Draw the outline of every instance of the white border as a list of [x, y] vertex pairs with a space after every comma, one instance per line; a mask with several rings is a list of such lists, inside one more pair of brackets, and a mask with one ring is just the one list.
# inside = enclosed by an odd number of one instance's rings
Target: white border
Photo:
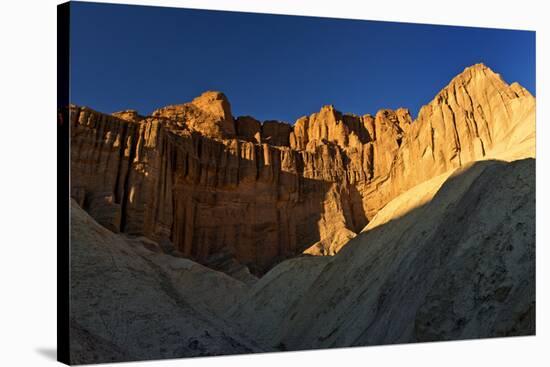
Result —
[[[2, 168], [0, 182], [1, 233], [0, 344], [0, 366], [39, 366], [53, 364], [56, 342], [56, 229], [55, 225], [56, 159], [56, 0], [24, 1], [1, 1], [0, 22], [0, 87], [2, 91], [1, 105], [0, 153]], [[548, 272], [544, 267], [549, 261], [545, 247], [549, 240], [547, 212], [550, 208], [548, 196], [548, 149], [542, 141], [549, 142], [549, 129], [544, 126], [548, 119], [548, 57], [548, 12], [543, 1], [495, 1], [465, 0], [448, 2], [440, 0], [421, 1], [391, 0], [376, 1], [252, 0], [161, 0], [155, 1], [109, 1], [113, 3], [124, 3], [348, 18], [536, 30], [537, 34], [537, 330], [537, 337], [530, 337], [376, 347], [176, 360], [157, 362], [139, 362], [145, 366], [224, 366], [228, 365], [253, 366], [311, 365], [322, 366], [358, 365], [465, 366], [525, 366], [548, 365], [549, 331]]]

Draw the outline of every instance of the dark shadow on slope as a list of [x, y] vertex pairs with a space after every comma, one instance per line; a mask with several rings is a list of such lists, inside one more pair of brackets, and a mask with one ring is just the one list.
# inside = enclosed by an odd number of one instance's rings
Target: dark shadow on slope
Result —
[[[533, 158], [513, 162], [485, 161], [475, 163], [447, 179], [431, 201], [360, 235], [349, 242], [324, 269], [302, 300], [287, 317], [273, 327], [286, 329], [285, 336], [273, 345], [284, 345], [287, 350], [302, 350], [332, 347], [340, 347], [530, 335], [535, 334], [535, 162]], [[273, 293], [286, 291], [280, 288]]]
[[349, 201], [351, 206], [352, 216], [351, 220], [352, 224], [351, 228], [353, 232], [358, 233], [369, 223], [367, 216], [363, 207], [363, 199], [360, 193], [354, 185], [349, 185], [350, 195]]
[[[531, 335], [535, 332], [534, 253], [534, 223], [519, 220], [525, 213], [534, 215], [534, 174], [534, 160], [525, 160], [508, 164], [494, 161], [478, 162], [447, 180], [430, 202], [358, 236], [328, 263], [299, 302], [279, 320], [273, 320], [272, 330], [287, 330], [286, 334], [271, 345], [262, 345], [260, 350], [269, 350], [273, 347], [286, 350], [298, 350], [387, 344], [433, 340], [452, 340], [517, 335]], [[481, 222], [474, 216], [487, 211], [497, 220], [494, 230], [478, 231], [479, 242], [474, 241], [465, 247], [464, 235]], [[100, 359], [111, 358], [130, 359], [107, 339], [101, 346]], [[180, 351], [166, 350], [153, 351], [144, 358], [159, 359], [166, 356], [189, 357], [189, 348]], [[126, 299], [138, 296], [129, 289], [126, 298], [120, 296], [118, 305], [108, 304], [125, 317], [132, 317], [126, 310], [132, 304]], [[89, 350], [98, 345], [95, 338], [85, 333], [81, 334], [83, 356], [90, 356]], [[447, 194], [457, 192], [468, 178], [470, 180], [456, 202], [448, 202]], [[273, 296], [292, 290], [293, 284], [286, 284], [287, 288], [273, 289]], [[145, 310], [154, 310], [160, 305], [137, 303]], [[495, 211], [494, 205], [505, 202], [504, 211]], [[465, 300], [473, 306], [464, 310], [459, 307]], [[254, 330], [246, 329], [246, 336], [254, 338]], [[220, 354], [243, 353], [224, 349]], [[514, 170], [526, 166], [527, 174]], [[189, 317], [191, 310], [184, 309], [181, 313]], [[516, 176], [522, 178], [511, 186]], [[123, 318], [116, 322], [132, 322]], [[436, 214], [437, 208], [446, 208]], [[501, 193], [506, 200], [498, 199]], [[379, 239], [392, 234], [384, 241]]]

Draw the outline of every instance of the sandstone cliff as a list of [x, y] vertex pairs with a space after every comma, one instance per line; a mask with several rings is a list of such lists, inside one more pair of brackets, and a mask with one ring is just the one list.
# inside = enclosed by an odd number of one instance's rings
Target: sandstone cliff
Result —
[[260, 122], [249, 116], [233, 117], [226, 97], [220, 92], [208, 92], [189, 103], [161, 108], [148, 117], [129, 109], [108, 116], [85, 107], [71, 106], [71, 360], [80, 363], [240, 353], [535, 334], [535, 160], [535, 99], [516, 83], [509, 85], [484, 65], [474, 65], [456, 77], [413, 120], [407, 109], [381, 110], [374, 116], [343, 115], [330, 105], [289, 125], [276, 121]]
[[406, 109], [382, 110], [375, 115], [358, 116], [340, 113], [332, 106], [325, 106], [317, 113], [299, 118], [293, 126], [275, 121], [260, 122], [249, 116], [233, 118], [227, 97], [220, 92], [207, 92], [186, 104], [163, 107], [146, 118], [131, 110], [109, 115], [84, 107], [71, 106], [71, 196], [100, 223], [110, 230], [173, 244], [175, 254], [208, 263], [220, 253], [228, 254], [256, 274], [263, 274], [277, 262], [305, 251], [310, 254], [333, 254], [365, 227], [389, 201], [418, 184], [475, 160], [494, 158], [512, 160], [518, 157], [534, 156], [534, 98], [517, 83], [509, 85], [486, 66], [479, 64], [468, 68], [454, 79], [427, 105], [423, 107], [414, 122]]
[[72, 200], [71, 209], [71, 363], [92, 363], [139, 359], [151, 359], [333, 347], [535, 334], [535, 163], [532, 158], [508, 163], [497, 161], [476, 162], [436, 177], [396, 197], [373, 218], [367, 227], [334, 256], [298, 257], [281, 262], [255, 283], [245, 283], [189, 260], [163, 254], [158, 249], [162, 245], [148, 239], [113, 233], [97, 223]]
[[286, 350], [336, 347], [526, 335], [535, 334], [535, 162], [532, 158], [509, 163], [490, 161], [472, 163], [435, 178], [397, 197], [378, 213], [364, 230], [353, 239], [334, 257], [295, 258], [277, 265], [256, 283], [228, 312], [228, 316], [260, 344]]

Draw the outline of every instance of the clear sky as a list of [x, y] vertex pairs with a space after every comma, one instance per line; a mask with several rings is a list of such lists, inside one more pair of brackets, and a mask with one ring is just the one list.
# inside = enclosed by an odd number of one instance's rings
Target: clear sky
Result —
[[339, 111], [358, 114], [373, 113], [382, 108], [407, 107], [415, 117], [421, 106], [427, 103], [457, 74], [470, 65], [483, 62], [510, 83], [517, 81], [535, 95], [535, 32], [458, 27], [273, 15], [73, 2], [71, 9], [71, 102], [109, 113], [124, 109], [136, 109], [142, 114], [150, 114], [154, 109], [170, 104], [186, 103], [207, 90], [220, 90], [229, 98], [234, 116], [251, 115], [260, 120], [276, 119], [293, 123], [298, 117], [318, 111], [322, 105], [333, 104]]

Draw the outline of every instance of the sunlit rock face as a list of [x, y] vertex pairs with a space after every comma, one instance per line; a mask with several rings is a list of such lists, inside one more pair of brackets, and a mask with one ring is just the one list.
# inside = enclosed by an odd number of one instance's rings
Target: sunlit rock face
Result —
[[148, 117], [130, 109], [107, 115], [85, 107], [71, 106], [71, 361], [89, 363], [320, 348], [527, 335], [535, 334], [535, 98], [515, 82], [510, 85], [481, 63], [456, 76], [413, 120], [407, 109], [381, 110], [373, 116], [344, 114], [329, 105], [291, 125], [278, 121], [259, 121], [250, 116], [233, 117], [227, 97], [219, 92], [207, 92], [188, 103], [160, 108]]
[[259, 343], [284, 350], [302, 350], [306, 349], [528, 335], [535, 334], [535, 160], [529, 158], [510, 162], [491, 160], [473, 162], [433, 178], [398, 196], [380, 210], [363, 231], [352, 239], [334, 256], [298, 257], [279, 263], [248, 290], [228, 312], [229, 317]]
[[108, 115], [84, 107], [71, 106], [71, 196], [96, 220], [111, 231], [147, 237], [156, 241], [171, 242], [177, 254], [208, 264], [221, 253], [248, 267], [254, 274], [262, 274], [280, 261], [304, 252], [315, 255], [332, 255], [366, 226], [385, 205], [405, 191], [423, 182], [475, 160], [494, 158], [509, 160], [534, 156], [535, 98], [515, 82], [509, 86], [498, 75], [481, 63], [468, 68], [454, 79], [427, 105], [422, 108], [414, 122], [407, 109], [381, 110], [375, 115], [358, 116], [339, 112], [332, 106], [324, 106], [316, 113], [300, 118], [292, 125], [277, 121], [260, 122], [251, 117], [233, 117], [228, 99], [223, 93], [208, 91], [188, 103], [160, 108], [147, 117], [130, 110]]

